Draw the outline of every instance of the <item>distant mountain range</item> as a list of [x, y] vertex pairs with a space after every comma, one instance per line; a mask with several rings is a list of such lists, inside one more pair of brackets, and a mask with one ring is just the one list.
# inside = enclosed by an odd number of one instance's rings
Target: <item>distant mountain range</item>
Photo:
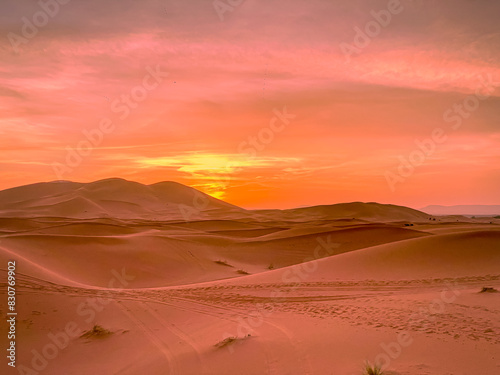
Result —
[[434, 205], [430, 205], [425, 207], [419, 210], [427, 213], [431, 215], [465, 215], [472, 216], [470, 215], [483, 216], [495, 216], [500, 215], [500, 205], [456, 205], [450, 206]]

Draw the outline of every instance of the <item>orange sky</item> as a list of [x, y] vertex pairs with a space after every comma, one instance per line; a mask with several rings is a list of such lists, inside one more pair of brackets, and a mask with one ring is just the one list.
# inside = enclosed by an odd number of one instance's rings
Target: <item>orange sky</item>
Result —
[[[145, 183], [172, 180], [189, 185], [232, 203], [249, 208], [275, 207], [281, 208], [352, 201], [374, 201], [420, 207], [430, 204], [500, 204], [499, 192], [500, 180], [500, 36], [497, 17], [500, 7], [498, 2], [402, 0], [390, 14], [387, 1], [268, 1], [246, 0], [219, 16], [212, 1], [150, 0], [91, 1], [59, 4], [34, 36], [23, 34], [23, 23], [42, 10], [37, 2], [8, 2], [0, 18], [2, 31], [0, 77], [0, 189], [36, 182], [61, 179], [86, 182], [113, 176]], [[376, 23], [372, 10], [391, 18], [363, 47], [355, 43], [356, 32]], [[344, 53], [347, 43], [358, 50], [348, 59]], [[400, 167], [401, 159], [415, 161], [411, 170]], [[418, 143], [428, 147], [424, 156]]]

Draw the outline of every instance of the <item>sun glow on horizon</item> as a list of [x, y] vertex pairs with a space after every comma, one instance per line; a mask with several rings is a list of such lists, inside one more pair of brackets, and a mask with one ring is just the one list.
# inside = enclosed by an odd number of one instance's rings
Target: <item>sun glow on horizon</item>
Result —
[[[193, 186], [213, 196], [243, 207], [292, 207], [348, 201], [376, 201], [419, 207], [431, 204], [500, 204], [498, 192], [500, 181], [500, 42], [497, 19], [500, 3], [464, 1], [459, 4], [433, 1], [432, 6], [422, 7], [420, 2], [406, 1], [403, 10], [364, 47], [347, 57], [340, 46], [355, 43], [357, 29], [373, 23], [372, 10], [387, 8], [387, 1], [287, 1], [287, 8], [278, 2], [246, 2], [221, 22], [211, 3], [177, 2], [166, 15], [156, 0], [143, 0], [118, 10], [113, 2], [77, 2], [69, 4], [15, 54], [7, 37], [0, 42], [4, 52], [0, 77], [0, 148], [2, 152], [0, 189], [51, 180], [93, 181], [115, 176], [144, 183], [170, 180]], [[15, 20], [40, 11], [36, 2], [8, 2], [5, 13]], [[442, 129], [444, 140], [421, 151], [435, 132]], [[400, 181], [393, 190], [384, 176], [393, 172]], [[113, 126], [99, 134], [102, 119], [109, 119]], [[402, 168], [411, 157], [420, 165]], [[64, 166], [64, 175], [57, 174], [53, 165]], [[418, 152], [424, 152], [424, 160], [418, 163]], [[477, 101], [477, 94], [489, 96]], [[290, 122], [285, 113], [294, 114]]]

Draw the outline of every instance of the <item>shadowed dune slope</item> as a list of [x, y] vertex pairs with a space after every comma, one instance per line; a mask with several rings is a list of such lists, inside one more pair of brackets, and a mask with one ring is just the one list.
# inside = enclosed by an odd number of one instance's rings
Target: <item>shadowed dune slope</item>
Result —
[[[190, 231], [173, 228], [166, 230], [119, 226], [100, 223], [75, 223], [34, 230], [2, 237], [0, 252], [5, 260], [14, 254], [30, 261], [21, 272], [50, 281], [70, 280], [79, 284], [106, 287], [112, 270], [119, 271], [123, 269], [134, 276], [133, 288], [188, 284], [225, 278], [242, 277], [236, 271], [241, 268], [250, 273], [266, 272], [271, 263], [276, 268], [301, 263], [307, 260], [353, 250], [368, 244], [399, 240], [427, 234], [400, 228], [378, 228], [337, 230], [333, 232], [267, 241], [237, 236], [232, 238], [218, 234]], [[226, 261], [230, 267], [221, 265], [216, 261]], [[355, 243], [355, 237], [364, 237], [363, 241]], [[327, 247], [320, 247], [321, 242]]]
[[119, 236], [94, 236], [40, 235], [34, 234], [13, 236], [3, 239], [0, 245], [0, 257], [5, 260], [17, 256], [30, 261], [29, 264], [23, 261], [22, 266], [18, 268], [18, 272], [58, 283], [63, 279], [91, 286], [107, 287], [115, 272], [124, 272], [134, 278], [127, 287], [132, 288], [185, 284], [211, 280], [234, 276], [234, 270], [217, 265], [214, 261], [218, 259], [212, 248], [206, 245], [168, 238], [153, 230], [139, 235]]
[[[471, 276], [500, 275], [500, 230], [490, 230], [488, 231], [474, 231], [421, 237], [370, 247], [322, 259], [311, 261], [310, 265], [298, 265], [272, 271], [258, 275], [252, 275], [236, 280], [226, 281], [231, 283], [304, 282], [342, 280], [410, 280], [432, 278], [457, 278]], [[297, 274], [307, 269], [315, 271], [305, 273], [306, 277], [302, 279]]]

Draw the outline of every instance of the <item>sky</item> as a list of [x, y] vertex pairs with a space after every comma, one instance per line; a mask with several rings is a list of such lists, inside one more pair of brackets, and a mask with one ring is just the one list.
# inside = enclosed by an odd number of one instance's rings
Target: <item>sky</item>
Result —
[[375, 201], [419, 208], [431, 204], [500, 204], [500, 51], [499, 2], [471, 0], [348, 0], [141, 0], [46, 0], [36, 1], [20, 0], [3, 4], [0, 23], [0, 189], [44, 181], [65, 180], [88, 182], [115, 176], [147, 184], [174, 180], [244, 208], [286, 208], [355, 201]]

